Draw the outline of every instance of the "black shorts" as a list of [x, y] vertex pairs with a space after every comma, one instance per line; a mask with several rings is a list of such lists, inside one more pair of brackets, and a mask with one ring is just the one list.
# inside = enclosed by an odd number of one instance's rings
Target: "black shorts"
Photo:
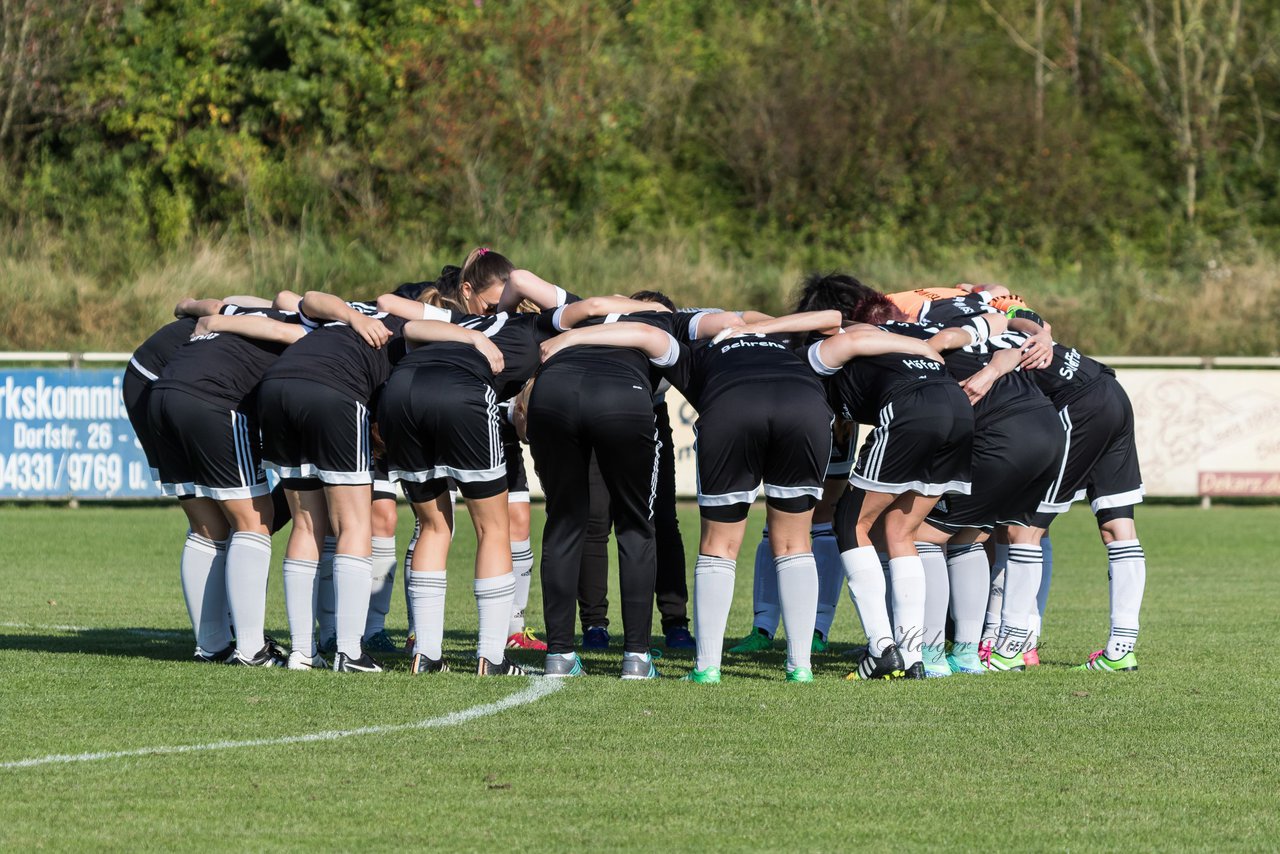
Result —
[[390, 477], [388, 463], [384, 452], [380, 455], [375, 452], [373, 463], [373, 500], [396, 500], [397, 496], [394, 483]]
[[261, 464], [261, 449], [257, 420], [252, 414], [230, 409], [177, 389], [152, 389], [149, 396], [148, 419], [149, 428], [156, 441], [157, 465], [163, 490], [167, 495], [205, 497], [220, 501], [263, 496], [271, 491]]
[[899, 494], [911, 491], [927, 496], [938, 496], [949, 493], [970, 494], [974, 423], [973, 408], [959, 384], [948, 382], [913, 387], [896, 396], [881, 409], [877, 424], [862, 447], [855, 467], [849, 478], [851, 485], [868, 492]]
[[1047, 399], [987, 419], [975, 430], [973, 443], [972, 490], [968, 495], [947, 495], [942, 498], [927, 518], [929, 525], [953, 534], [965, 527], [988, 529], [1000, 524], [1031, 526], [1039, 506], [1060, 471], [1065, 451], [1065, 435], [1057, 412]]
[[1090, 387], [1090, 393], [1077, 399], [1059, 411], [1066, 437], [1067, 451], [1060, 474], [1049, 497], [1040, 506], [1040, 513], [1053, 515], [1066, 512], [1073, 502], [1088, 497], [1093, 511], [1129, 506], [1142, 502], [1144, 492], [1134, 436], [1134, 416], [1129, 398], [1117, 381], [1109, 375], [1104, 375]]
[[456, 484], [464, 498], [479, 499], [498, 495], [507, 489], [506, 466], [494, 388], [465, 371], [431, 366], [394, 371], [381, 394], [377, 419], [386, 445], [390, 478], [401, 481], [408, 499], [416, 503], [433, 500], [449, 488], [449, 479]]
[[504, 412], [504, 407], [500, 407], [501, 427], [501, 436], [503, 443], [506, 466], [506, 474], [509, 503], [530, 503], [530, 493], [522, 446], [515, 429]]
[[748, 510], [762, 488], [770, 505], [787, 512], [802, 512], [813, 507], [822, 494], [824, 477], [830, 457], [832, 414], [822, 394], [815, 389], [778, 382], [754, 382], [734, 386], [717, 395], [712, 405], [700, 414], [695, 424], [698, 502], [702, 515], [715, 521], [731, 522], [745, 519]]
[[851, 422], [835, 422], [832, 429], [832, 445], [825, 477], [829, 479], [846, 479], [850, 476], [857, 458], [857, 446], [858, 424]]
[[369, 409], [365, 404], [325, 384], [304, 379], [265, 379], [258, 389], [258, 408], [263, 434], [263, 456], [267, 464], [284, 479], [314, 478], [327, 485], [359, 485], [373, 483], [373, 463], [371, 445]]
[[155, 439], [148, 422], [148, 408], [152, 379], [145, 377], [131, 365], [125, 371], [122, 386], [122, 395], [128, 418], [146, 458], [153, 480], [159, 483], [160, 479]]

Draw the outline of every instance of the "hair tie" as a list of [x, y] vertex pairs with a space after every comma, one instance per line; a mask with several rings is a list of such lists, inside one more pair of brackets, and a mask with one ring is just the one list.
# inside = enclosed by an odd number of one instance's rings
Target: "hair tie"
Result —
[[490, 250], [486, 247], [482, 247], [477, 250], [477, 258], [482, 257], [487, 254]]

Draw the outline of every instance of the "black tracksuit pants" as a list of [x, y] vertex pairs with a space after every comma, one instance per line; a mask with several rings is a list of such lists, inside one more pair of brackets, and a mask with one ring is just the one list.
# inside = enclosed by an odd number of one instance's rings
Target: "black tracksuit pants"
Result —
[[608, 494], [618, 545], [625, 651], [647, 653], [650, 647], [656, 561], [652, 504], [657, 480], [657, 445], [651, 393], [627, 375], [551, 363], [540, 374], [529, 403], [528, 434], [537, 472], [545, 493], [547, 518], [543, 534], [541, 565], [545, 625], [549, 653], [573, 652], [578, 583], [590, 511], [589, 466], [594, 450]]
[[[677, 512], [673, 435], [666, 401], [655, 406], [654, 411], [660, 444], [658, 484], [654, 505], [654, 518], [657, 559], [655, 594], [663, 632], [688, 625], [688, 596], [685, 552]], [[590, 472], [590, 514], [584, 546], [578, 593], [580, 620], [583, 629], [593, 626], [608, 626], [608, 541], [612, 523], [607, 489], [594, 458]]]

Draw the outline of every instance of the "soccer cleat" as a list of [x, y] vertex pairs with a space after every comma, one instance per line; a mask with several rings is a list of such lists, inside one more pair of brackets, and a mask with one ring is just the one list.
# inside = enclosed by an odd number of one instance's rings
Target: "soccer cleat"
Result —
[[411, 662], [410, 673], [416, 675], [432, 673], [438, 673], [449, 672], [450, 668], [442, 657], [436, 661], [423, 654], [415, 654]]
[[984, 668], [987, 661], [994, 649], [995, 641], [986, 640], [979, 643], [977, 652], [979, 659], [983, 662]]
[[933, 645], [927, 644], [921, 647], [923, 664], [926, 678], [938, 678], [952, 675], [952, 669], [947, 660], [944, 645], [940, 644]]
[[702, 670], [694, 669], [689, 672], [682, 680], [700, 684], [720, 684], [721, 680], [721, 672], [719, 667], [709, 667]]
[[365, 651], [357, 658], [353, 658], [339, 651], [335, 656], [333, 668], [334, 672], [383, 672], [384, 668]]
[[524, 668], [504, 656], [500, 663], [495, 663], [482, 656], [477, 659], [476, 676], [523, 676], [527, 675]]
[[769, 634], [759, 627], [753, 627], [750, 633], [727, 651], [736, 654], [759, 652], [772, 649], [773, 645], [773, 639]]
[[1121, 658], [1113, 660], [1108, 658], [1105, 654], [1105, 648], [1091, 654], [1086, 662], [1074, 669], [1103, 672], [1121, 672], [1136, 671], [1139, 666], [1133, 651], [1126, 652]]
[[811, 653], [824, 653], [828, 651], [830, 647], [829, 641], [816, 629], [813, 635], [811, 646]]
[[620, 678], [624, 680], [644, 680], [657, 679], [660, 675], [654, 664], [652, 655], [647, 653], [640, 656], [625, 654], [622, 662]]
[[407, 656], [413, 655], [416, 644], [416, 634], [411, 631], [407, 636], [403, 650], [403, 654]]
[[786, 682], [805, 683], [813, 682], [814, 678], [811, 669], [807, 668], [796, 668], [786, 671]]
[[318, 654], [314, 656], [309, 656], [304, 652], [300, 650], [296, 650], [289, 653], [286, 667], [290, 670], [296, 670], [327, 669], [329, 666], [328, 662]]
[[980, 654], [978, 646], [972, 643], [958, 643], [953, 645], [952, 652], [946, 656], [946, 662], [949, 666], [952, 673], [975, 675], [981, 675], [988, 672]]
[[527, 627], [520, 632], [514, 633], [509, 636], [506, 641], [506, 648], [511, 649], [524, 649], [540, 651], [547, 651], [547, 644], [543, 641], [537, 638], [532, 629]]
[[924, 661], [917, 661], [916, 663], [907, 668], [906, 672], [902, 674], [902, 679], [924, 679], [928, 678], [929, 674], [924, 668]]
[[1040, 660], [1038, 654], [1038, 648], [1033, 648], [1024, 650], [1023, 655], [1025, 664], [1027, 667], [1038, 666], [1040, 665]]
[[268, 667], [285, 667], [287, 663], [286, 656], [282, 655], [278, 646], [268, 641], [252, 658], [246, 659], [237, 651], [226, 660], [227, 664], [235, 666]]
[[694, 638], [686, 626], [673, 626], [665, 631], [665, 646], [670, 649], [692, 649], [696, 647], [696, 643]]
[[219, 651], [210, 653], [205, 651], [198, 647], [194, 654], [194, 659], [197, 663], [216, 664], [225, 663], [235, 654], [235, 645], [232, 644]]
[[602, 650], [609, 648], [610, 636], [606, 627], [602, 626], [590, 626], [585, 629], [583, 633], [583, 649]]
[[998, 653], [993, 650], [985, 662], [989, 671], [998, 672], [1025, 671], [1026, 667], [1024, 658], [1021, 652], [1011, 656], [1005, 656]]
[[574, 653], [572, 659], [567, 659], [557, 654], [548, 654], [545, 661], [544, 670], [544, 675], [553, 678], [566, 678], [582, 676], [586, 672], [582, 665], [581, 659]]
[[335, 655], [337, 652], [337, 645], [336, 636], [327, 639], [321, 640], [317, 643], [317, 653], [324, 655]]
[[901, 654], [895, 645], [889, 644], [879, 656], [872, 655], [868, 649], [856, 658], [856, 668], [845, 676], [846, 680], [874, 680], [900, 678], [906, 675], [906, 669]]
[[376, 652], [384, 654], [399, 654], [402, 648], [392, 640], [384, 628], [365, 639], [362, 644], [363, 648], [371, 652]]

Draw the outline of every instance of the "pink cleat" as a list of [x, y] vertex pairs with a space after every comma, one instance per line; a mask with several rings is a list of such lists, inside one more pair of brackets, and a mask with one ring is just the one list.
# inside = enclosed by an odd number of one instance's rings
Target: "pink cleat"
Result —
[[506, 647], [510, 649], [525, 649], [541, 651], [546, 651], [548, 647], [546, 643], [535, 636], [532, 630], [526, 627], [522, 632], [514, 633], [509, 636], [506, 643]]
[[1027, 667], [1038, 666], [1040, 662], [1037, 648], [1033, 648], [1024, 650], [1023, 655], [1025, 664]]

